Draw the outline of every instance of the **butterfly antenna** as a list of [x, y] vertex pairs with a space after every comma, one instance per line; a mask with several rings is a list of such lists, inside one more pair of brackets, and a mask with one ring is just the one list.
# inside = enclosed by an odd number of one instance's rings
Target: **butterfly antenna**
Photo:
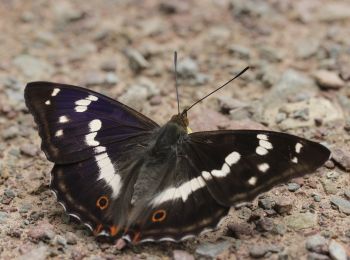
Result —
[[187, 108], [182, 112], [183, 114], [187, 112], [188, 111], [197, 104], [199, 103], [208, 97], [221, 89], [237, 78], [239, 77], [249, 69], [249, 67], [244, 68], [240, 73], [239, 73], [228, 81], [218, 88], [208, 94], [202, 98], [197, 101], [189, 107]]
[[177, 53], [175, 50], [174, 55], [174, 72], [175, 80], [175, 84], [177, 99], [178, 110], [178, 114], [180, 114], [180, 106], [179, 97], [178, 88], [177, 73]]

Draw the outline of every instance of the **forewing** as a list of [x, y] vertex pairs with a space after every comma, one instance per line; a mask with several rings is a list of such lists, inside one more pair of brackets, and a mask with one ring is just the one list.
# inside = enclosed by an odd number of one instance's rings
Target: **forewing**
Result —
[[196, 166], [202, 177], [205, 181], [210, 192], [217, 202], [225, 206], [231, 206], [244, 201], [250, 201], [262, 192], [266, 191], [278, 184], [287, 182], [291, 178], [298, 177], [314, 171], [325, 163], [330, 158], [330, 151], [322, 145], [299, 137], [283, 133], [267, 131], [246, 130], [238, 131], [215, 131], [194, 133], [189, 135], [189, 141], [184, 144], [188, 160], [192, 162]]
[[39, 133], [42, 139], [42, 148], [50, 161], [62, 164], [78, 162], [86, 159], [105, 151], [107, 146], [114, 146], [115, 150], [121, 144], [126, 144], [132, 139], [136, 137], [147, 137], [151, 131], [158, 127], [156, 123], [141, 114], [126, 106], [114, 100], [90, 90], [74, 86], [55, 83], [43, 82], [34, 82], [27, 85], [25, 91], [25, 98], [27, 106], [37, 122], [39, 129]]

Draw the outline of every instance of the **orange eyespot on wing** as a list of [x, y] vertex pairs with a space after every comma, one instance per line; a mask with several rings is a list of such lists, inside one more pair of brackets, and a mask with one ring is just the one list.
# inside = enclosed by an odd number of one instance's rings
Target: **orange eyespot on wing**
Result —
[[159, 222], [163, 221], [166, 217], [166, 211], [164, 210], [157, 210], [153, 213], [152, 218], [152, 222]]
[[108, 207], [109, 201], [107, 197], [105, 196], [101, 196], [101, 198], [100, 196], [96, 202], [96, 206], [102, 210], [106, 209]]
[[113, 236], [117, 235], [118, 231], [119, 231], [119, 227], [114, 225], [110, 227], [110, 235]]

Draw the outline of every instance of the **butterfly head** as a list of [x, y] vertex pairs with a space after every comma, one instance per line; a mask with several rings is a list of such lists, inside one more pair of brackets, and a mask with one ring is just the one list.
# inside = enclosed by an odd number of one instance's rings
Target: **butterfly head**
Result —
[[191, 133], [192, 132], [190, 128], [188, 127], [189, 125], [189, 121], [187, 117], [187, 110], [185, 109], [182, 113], [172, 116], [173, 117], [169, 120], [172, 122], [176, 124], [186, 130], [187, 133]]

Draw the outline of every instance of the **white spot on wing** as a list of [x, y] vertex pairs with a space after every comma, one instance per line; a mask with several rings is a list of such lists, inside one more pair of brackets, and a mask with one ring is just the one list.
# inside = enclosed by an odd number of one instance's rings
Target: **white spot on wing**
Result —
[[294, 163], [298, 163], [298, 158], [296, 157], [294, 157], [290, 160]]
[[45, 103], [46, 105], [50, 105], [51, 103], [50, 99], [49, 101], [48, 99]]
[[212, 175], [207, 171], [202, 171], [202, 177], [206, 180], [211, 180], [212, 179]]
[[297, 143], [295, 146], [295, 151], [296, 153], [300, 153], [301, 149], [303, 146], [301, 143]]
[[53, 92], [52, 92], [51, 96], [56, 96], [60, 91], [60, 89], [58, 88], [54, 88]]
[[86, 99], [93, 101], [97, 101], [99, 99], [95, 96], [91, 95], [89, 95]]
[[116, 198], [118, 195], [122, 186], [121, 179], [120, 175], [116, 173], [114, 167], [110, 158], [109, 158], [107, 153], [101, 153], [103, 154], [96, 155], [95, 158], [96, 161], [99, 169], [99, 176], [98, 180], [99, 180], [103, 179], [111, 188], [113, 192], [112, 195], [113, 198]]
[[69, 122], [69, 120], [67, 116], [60, 116], [59, 119], [59, 123], [64, 123]]
[[160, 193], [152, 200], [152, 204], [154, 205], [158, 205], [170, 200], [180, 199], [180, 198], [185, 202], [188, 198], [189, 195], [199, 189], [205, 186], [205, 182], [203, 178], [200, 176], [195, 178], [194, 178], [184, 183], [177, 187], [174, 187], [168, 188]]
[[221, 169], [222, 170], [217, 170], [215, 169], [211, 171], [211, 174], [216, 177], [220, 177], [219, 178], [227, 176], [230, 172], [231, 171], [229, 166], [225, 163], [224, 163]]
[[90, 105], [91, 101], [86, 99], [82, 99], [77, 101], [76, 100], [75, 105], [80, 106], [86, 106]]
[[238, 152], [234, 152], [230, 153], [227, 157], [226, 155], [225, 161], [229, 166], [233, 166], [232, 165], [237, 163], [240, 159], [241, 156], [240, 155]]
[[85, 112], [87, 110], [87, 106], [76, 106], [75, 109], [76, 112]]
[[89, 124], [90, 132], [94, 132], [100, 130], [102, 126], [102, 124], [101, 120], [97, 119], [92, 120]]
[[256, 153], [259, 155], [266, 155], [268, 152], [268, 150], [263, 147], [259, 146], [256, 148]]
[[63, 134], [63, 130], [61, 129], [57, 131], [56, 130], [55, 136], [58, 137], [62, 136]]
[[268, 141], [264, 140], [260, 140], [259, 142], [259, 146], [260, 146], [266, 149], [271, 149], [273, 148], [272, 144]]
[[258, 168], [261, 172], [265, 173], [270, 167], [268, 163], [263, 163], [258, 165]]
[[248, 181], [249, 184], [253, 186], [256, 184], [257, 180], [257, 178], [253, 176], [254, 177], [251, 177]]
[[95, 153], [101, 153], [106, 151], [106, 147], [102, 146], [97, 146], [99, 147], [95, 147], [94, 150]]
[[258, 134], [257, 137], [259, 140], [266, 140], [267, 141], [268, 140], [268, 136], [264, 134]]
[[95, 138], [97, 134], [97, 132], [92, 132], [94, 133], [87, 134], [85, 137], [85, 143], [89, 146], [98, 146], [100, 143], [99, 142], [95, 140]]

